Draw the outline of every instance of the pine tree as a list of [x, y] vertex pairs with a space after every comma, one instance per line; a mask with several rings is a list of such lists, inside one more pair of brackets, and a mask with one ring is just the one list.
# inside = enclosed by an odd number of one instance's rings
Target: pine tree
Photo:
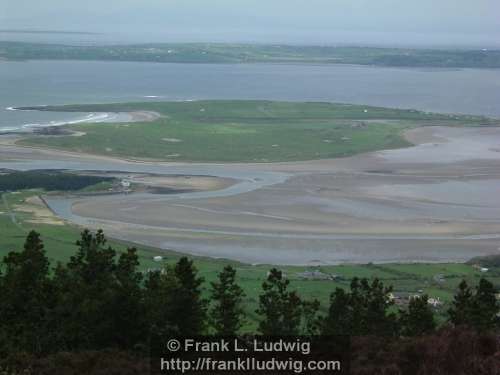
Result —
[[302, 301], [302, 323], [300, 332], [304, 335], [312, 336], [318, 335], [321, 331], [322, 323], [322, 318], [318, 314], [320, 306], [320, 302], [315, 299], [311, 301]]
[[95, 235], [86, 230], [81, 233], [81, 239], [76, 243], [78, 247], [76, 255], [71, 257], [67, 266], [58, 265], [54, 280], [57, 288], [59, 300], [54, 315], [54, 325], [60, 320], [60, 344], [63, 349], [97, 349], [117, 345], [114, 341], [115, 325], [114, 321], [116, 312], [115, 303], [116, 286], [117, 282], [116, 273], [115, 250], [108, 246], [103, 232], [99, 230]]
[[471, 313], [473, 301], [473, 295], [471, 290], [466, 281], [462, 279], [462, 281], [459, 285], [459, 290], [455, 295], [453, 300], [452, 305], [448, 311], [449, 321], [456, 326], [465, 325], [471, 325]]
[[269, 336], [276, 335], [296, 335], [300, 334], [302, 311], [302, 302], [296, 293], [288, 291], [289, 281], [283, 277], [282, 272], [274, 268], [269, 273], [267, 280], [262, 285], [263, 293], [259, 298], [259, 309], [256, 311], [262, 318], [259, 324], [259, 330], [261, 334]]
[[496, 299], [496, 290], [492, 283], [485, 279], [481, 278], [475, 294], [472, 299], [471, 310], [471, 322], [472, 326], [481, 331], [486, 331], [494, 328], [497, 326], [498, 322], [499, 305]]
[[210, 311], [210, 316], [213, 327], [218, 335], [227, 336], [236, 336], [243, 323], [244, 311], [242, 307], [242, 301], [245, 294], [240, 286], [236, 282], [236, 271], [229, 264], [219, 273], [217, 282], [211, 282], [211, 298], [214, 303]]
[[207, 301], [201, 297], [202, 290], [200, 289], [205, 279], [198, 277], [196, 267], [194, 267], [193, 262], [186, 257], [182, 257], [175, 266], [174, 270], [174, 274], [179, 283], [179, 287], [173, 291], [175, 295], [174, 298], [175, 304], [172, 319], [173, 324], [178, 327], [180, 335], [185, 337], [203, 334], [206, 328], [206, 319]]
[[139, 262], [136, 248], [130, 248], [125, 252], [120, 255], [116, 269], [116, 279], [113, 304], [114, 328], [114, 336], [112, 340], [116, 346], [125, 349], [131, 348], [136, 344], [144, 340], [144, 332], [146, 328], [145, 315], [143, 299], [143, 292], [141, 288], [143, 277], [142, 273], [138, 271]]
[[329, 314], [325, 320], [323, 326], [323, 332], [326, 334], [343, 335], [354, 335], [358, 336], [362, 335], [395, 336], [398, 332], [397, 316], [389, 310], [393, 303], [389, 298], [392, 288], [386, 287], [376, 278], [370, 283], [366, 278], [362, 279], [354, 278], [351, 282], [349, 294], [341, 289], [337, 289], [331, 296]]
[[370, 285], [367, 279], [363, 279], [361, 283], [365, 300], [365, 313], [363, 327], [365, 327], [366, 331], [360, 333], [364, 334], [380, 336], [395, 336], [398, 332], [397, 315], [389, 310], [394, 303], [389, 297], [393, 290], [392, 286], [386, 287], [384, 285], [379, 279], [375, 278]]
[[47, 311], [55, 304], [52, 284], [49, 278], [49, 261], [45, 253], [44, 246], [39, 234], [31, 230], [26, 239], [23, 251], [9, 253], [2, 261], [5, 271], [0, 287], [2, 302], [0, 306], [0, 312], [3, 335], [9, 337], [9, 349], [37, 353], [50, 351]]
[[418, 336], [429, 333], [434, 331], [436, 327], [436, 323], [434, 318], [434, 314], [428, 302], [428, 295], [423, 295], [421, 296], [411, 298], [409, 303], [408, 310], [400, 312], [400, 319], [402, 330], [402, 334], [406, 336]]
[[154, 337], [160, 343], [170, 337], [179, 336], [180, 330], [178, 326], [179, 318], [175, 316], [177, 312], [176, 290], [180, 289], [180, 284], [175, 276], [173, 267], [167, 267], [162, 271], [149, 272], [145, 280], [144, 287], [144, 298], [145, 314], [147, 325], [146, 333], [150, 338]]
[[350, 335], [352, 331], [353, 317], [350, 295], [340, 288], [336, 288], [330, 297], [330, 305], [328, 314], [323, 323], [322, 332], [325, 335]]

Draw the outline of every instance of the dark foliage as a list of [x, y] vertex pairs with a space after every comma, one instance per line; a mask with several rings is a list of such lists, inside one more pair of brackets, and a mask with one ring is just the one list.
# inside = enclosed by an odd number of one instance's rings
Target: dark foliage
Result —
[[14, 191], [26, 189], [32, 189], [37, 188], [49, 191], [75, 191], [106, 181], [112, 181], [114, 178], [106, 177], [90, 176], [59, 172], [60, 171], [11, 171], [0, 174], [0, 191]]
[[279, 335], [285, 336], [290, 335], [298, 335], [308, 333], [314, 333], [317, 318], [316, 314], [319, 306], [317, 302], [304, 302], [295, 291], [288, 291], [289, 282], [283, 275], [281, 271], [274, 268], [269, 272], [267, 279], [262, 285], [263, 293], [259, 298], [259, 308], [256, 312], [260, 315], [262, 319], [259, 323], [259, 332], [264, 335], [268, 336]]
[[244, 295], [243, 289], [236, 283], [236, 270], [228, 264], [219, 274], [217, 282], [211, 282], [211, 297], [213, 305], [210, 311], [210, 316], [211, 322], [217, 334], [223, 336], [236, 336], [243, 324], [244, 310], [242, 306], [242, 302]]
[[400, 325], [402, 328], [402, 334], [406, 336], [418, 336], [430, 333], [436, 329], [436, 323], [432, 309], [429, 304], [427, 294], [419, 297], [414, 297], [409, 301], [408, 311], [400, 311]]
[[[8, 253], [0, 265], [0, 374], [69, 374], [147, 374], [148, 347], [151, 338], [202, 335], [215, 331], [224, 334], [236, 334], [244, 318], [242, 303], [243, 292], [236, 282], [236, 271], [226, 266], [212, 286], [213, 302], [210, 309], [203, 295], [203, 280], [190, 260], [184, 257], [174, 266], [144, 275], [138, 271], [139, 262], [136, 250], [132, 248], [119, 255], [107, 243], [103, 233], [83, 231], [75, 253], [67, 264], [58, 264], [52, 273], [39, 233], [30, 232], [21, 251]], [[473, 290], [463, 281], [449, 312], [451, 324], [436, 333], [433, 312], [429, 307], [426, 296], [413, 299], [406, 311], [395, 313], [389, 297], [392, 289], [383, 285], [379, 280], [353, 279], [349, 291], [337, 288], [332, 294], [328, 315], [323, 318], [318, 317], [319, 305], [317, 301], [305, 301], [294, 291], [290, 290], [290, 283], [278, 269], [272, 269], [263, 285], [257, 312], [260, 317], [259, 332], [266, 335], [313, 335], [319, 332], [331, 335], [348, 335], [352, 337], [352, 374], [409, 375], [451, 374], [476, 375], [500, 374], [500, 348], [498, 334], [498, 306], [493, 285], [483, 278]]]
[[435, 334], [412, 338], [387, 340], [373, 336], [352, 338], [352, 375], [496, 375], [500, 373], [500, 347], [497, 336], [490, 334], [482, 334], [466, 328], [446, 328]]
[[350, 293], [338, 288], [331, 294], [329, 313], [323, 323], [323, 333], [329, 335], [366, 335], [393, 336], [398, 333], [398, 324], [396, 315], [388, 310], [393, 304], [389, 296], [392, 291], [392, 287], [385, 287], [378, 279], [374, 279], [371, 283], [366, 279], [360, 279], [354, 278], [351, 283], [350, 288]]
[[496, 299], [496, 290], [492, 283], [482, 277], [474, 293], [465, 280], [460, 283], [458, 291], [454, 298], [452, 306], [448, 311], [449, 317], [449, 321], [456, 326], [469, 326], [481, 331], [485, 331], [493, 329], [497, 327], [499, 322], [498, 314], [500, 310], [500, 307]]

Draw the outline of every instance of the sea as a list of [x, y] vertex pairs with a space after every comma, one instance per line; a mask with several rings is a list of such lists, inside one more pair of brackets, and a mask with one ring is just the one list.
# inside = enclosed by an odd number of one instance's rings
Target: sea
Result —
[[414, 109], [433, 112], [483, 115], [500, 119], [500, 69], [428, 69], [341, 65], [285, 64], [175, 64], [131, 62], [71, 61], [0, 61], [0, 132], [26, 130], [41, 126], [57, 125], [70, 122], [120, 121], [114, 114], [92, 113], [57, 113], [34, 111], [18, 111], [13, 108], [22, 106], [149, 101], [176, 101], [214, 99], [258, 99], [269, 100], [337, 102]]

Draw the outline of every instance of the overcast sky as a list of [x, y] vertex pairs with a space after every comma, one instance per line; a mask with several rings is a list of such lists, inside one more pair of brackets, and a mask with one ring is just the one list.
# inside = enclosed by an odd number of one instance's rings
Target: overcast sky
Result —
[[166, 41], [212, 41], [329, 44], [363, 44], [493, 46], [500, 44], [500, 0], [238, 0], [86, 0], [82, 1], [60, 0], [0, 0], [0, 29], [38, 29], [94, 31], [105, 35], [92, 37], [97, 41]]

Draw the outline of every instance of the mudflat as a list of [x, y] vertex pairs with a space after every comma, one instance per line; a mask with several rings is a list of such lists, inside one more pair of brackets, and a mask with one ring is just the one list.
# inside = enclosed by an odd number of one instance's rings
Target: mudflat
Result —
[[[208, 171], [211, 176], [231, 177], [251, 187], [238, 191], [237, 184], [206, 194], [161, 196], [144, 194], [122, 196], [79, 198], [68, 203], [72, 216], [67, 219], [80, 221], [93, 228], [102, 228], [115, 237], [198, 255], [229, 258], [252, 263], [296, 264], [332, 264], [350, 262], [429, 262], [462, 261], [478, 255], [494, 254], [500, 252], [500, 151], [500, 128], [464, 128], [426, 127], [411, 130], [405, 135], [408, 140], [417, 143], [414, 147], [363, 154], [347, 158], [301, 162], [258, 164], [236, 164], [138, 163], [106, 159], [108, 166], [129, 169], [161, 167], [164, 174], [182, 171], [192, 173], [194, 169]], [[30, 160], [38, 150], [10, 146]], [[57, 157], [57, 151], [42, 151], [46, 160]], [[83, 157], [80, 162], [94, 163], [96, 159]], [[282, 176], [273, 180], [266, 181], [267, 176]]]

